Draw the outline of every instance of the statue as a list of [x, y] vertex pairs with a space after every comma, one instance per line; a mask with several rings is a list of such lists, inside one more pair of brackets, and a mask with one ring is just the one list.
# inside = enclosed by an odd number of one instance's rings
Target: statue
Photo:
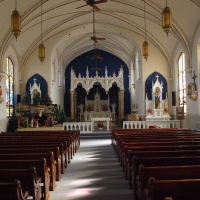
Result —
[[113, 112], [115, 112], [115, 108], [117, 108], [116, 104], [114, 102], [112, 105], [111, 103], [112, 111]]
[[159, 89], [156, 89], [154, 94], [155, 96], [155, 107], [156, 109], [160, 108], [160, 93]]

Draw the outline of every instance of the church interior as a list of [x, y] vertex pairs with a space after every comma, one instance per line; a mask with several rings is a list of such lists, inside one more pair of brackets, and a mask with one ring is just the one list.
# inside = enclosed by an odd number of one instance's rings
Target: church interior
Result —
[[[200, 0], [194, 0], [89, 0], [36, 0], [32, 1], [18, 0], [0, 0], [0, 111], [0, 145], [2, 140], [2, 151], [7, 148], [3, 144], [11, 138], [10, 132], [15, 131], [17, 140], [23, 136], [22, 142], [28, 142], [26, 132], [27, 131], [33, 143], [40, 142], [35, 138], [40, 132], [42, 140], [60, 140], [64, 138], [62, 132], [64, 126], [67, 137], [71, 138], [67, 156], [63, 154], [63, 160], [72, 157], [76, 154], [80, 156], [85, 155], [86, 160], [94, 159], [89, 150], [94, 151], [97, 158], [103, 151], [109, 163], [109, 155], [118, 159], [123, 170], [120, 176], [125, 176], [127, 180], [113, 187], [112, 191], [106, 190], [107, 197], [99, 195], [99, 199], [110, 199], [115, 198], [141, 200], [153, 200], [153, 197], [146, 196], [135, 186], [130, 173], [132, 166], [125, 148], [120, 149], [120, 141], [126, 140], [123, 134], [129, 135], [131, 130], [139, 138], [138, 129], [145, 138], [144, 145], [159, 132], [163, 136], [171, 130], [166, 140], [172, 140], [172, 134], [184, 137], [191, 130], [190, 134], [193, 140], [197, 139], [200, 128], [200, 100], [199, 96], [200, 46]], [[60, 187], [61, 174], [65, 181], [64, 169], [69, 160], [57, 169], [57, 173], [49, 177], [50, 188], [46, 187], [47, 193], [38, 185], [39, 196], [44, 195], [44, 199], [59, 200], [66, 198], [56, 192], [52, 193], [56, 184]], [[128, 182], [133, 192], [121, 190], [114, 197], [112, 192]], [[69, 191], [68, 199], [91, 199], [87, 196], [71, 196]], [[80, 134], [83, 134], [85, 149], [80, 144]], [[95, 136], [99, 147], [91, 146]], [[93, 133], [80, 133], [85, 127]], [[103, 161], [96, 169], [95, 173], [103, 168]], [[76, 176], [84, 176], [78, 166], [74, 167], [81, 172]], [[110, 140], [110, 132], [112, 136], [111, 140], [112, 150], [108, 144]], [[105, 179], [109, 179], [109, 173], [106, 172]], [[166, 200], [177, 199], [164, 196]], [[189, 141], [181, 141], [189, 146]], [[26, 194], [21, 194], [22, 198], [26, 199]], [[113, 174], [112, 178], [114, 179], [119, 175]], [[157, 184], [156, 180], [152, 180], [152, 184]], [[95, 190], [100, 190], [98, 183]], [[143, 194], [138, 197], [139, 190]], [[41, 199], [37, 195], [33, 199]], [[83, 191], [92, 194], [93, 191]], [[196, 152], [192, 156], [199, 156]], [[54, 130], [58, 136], [53, 135]], [[116, 154], [110, 152], [114, 149]], [[0, 175], [2, 167], [0, 162]], [[175, 128], [181, 128], [182, 132]], [[94, 167], [91, 162], [90, 168]], [[50, 134], [48, 130], [53, 130]], [[199, 145], [197, 140], [195, 145]], [[75, 159], [75, 163], [80, 161]], [[55, 180], [50, 179], [55, 176]], [[198, 181], [194, 184], [199, 185]], [[106, 140], [104, 145], [102, 141]]]

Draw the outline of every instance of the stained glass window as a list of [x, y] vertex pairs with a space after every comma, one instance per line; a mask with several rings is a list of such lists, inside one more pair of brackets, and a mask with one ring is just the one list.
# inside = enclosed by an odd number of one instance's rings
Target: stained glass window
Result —
[[182, 52], [178, 60], [178, 78], [179, 100], [179, 106], [183, 106], [184, 108], [184, 113], [186, 113], [186, 79], [185, 62], [185, 54], [183, 53]]
[[14, 67], [12, 62], [10, 58], [6, 58], [6, 103], [7, 117], [10, 117], [12, 114], [13, 109], [14, 105]]

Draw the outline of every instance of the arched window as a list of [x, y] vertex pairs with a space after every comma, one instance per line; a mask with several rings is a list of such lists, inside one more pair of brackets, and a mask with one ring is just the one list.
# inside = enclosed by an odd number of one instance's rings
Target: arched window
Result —
[[184, 108], [184, 113], [186, 113], [186, 79], [185, 62], [185, 54], [183, 53], [182, 52], [178, 60], [178, 84], [179, 100], [179, 106], [183, 106]]
[[6, 58], [6, 103], [7, 117], [10, 117], [12, 115], [14, 104], [14, 67], [12, 62], [10, 58]]

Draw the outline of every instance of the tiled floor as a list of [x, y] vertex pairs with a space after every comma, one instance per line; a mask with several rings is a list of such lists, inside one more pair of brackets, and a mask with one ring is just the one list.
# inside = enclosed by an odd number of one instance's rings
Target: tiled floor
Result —
[[[110, 136], [105, 139], [98, 139], [101, 137], [94, 138], [96, 137], [90, 137], [94, 139], [91, 139], [87, 136], [85, 139], [81, 139], [81, 144], [71, 163], [66, 170], [65, 174], [62, 175], [62, 179], [57, 183], [57, 187], [54, 191], [50, 192], [51, 197], [50, 200], [132, 200], [131, 190], [128, 189], [128, 185], [127, 180], [124, 180], [124, 175], [118, 161], [115, 153], [111, 144]], [[96, 132], [96, 135], [102, 134]]]

